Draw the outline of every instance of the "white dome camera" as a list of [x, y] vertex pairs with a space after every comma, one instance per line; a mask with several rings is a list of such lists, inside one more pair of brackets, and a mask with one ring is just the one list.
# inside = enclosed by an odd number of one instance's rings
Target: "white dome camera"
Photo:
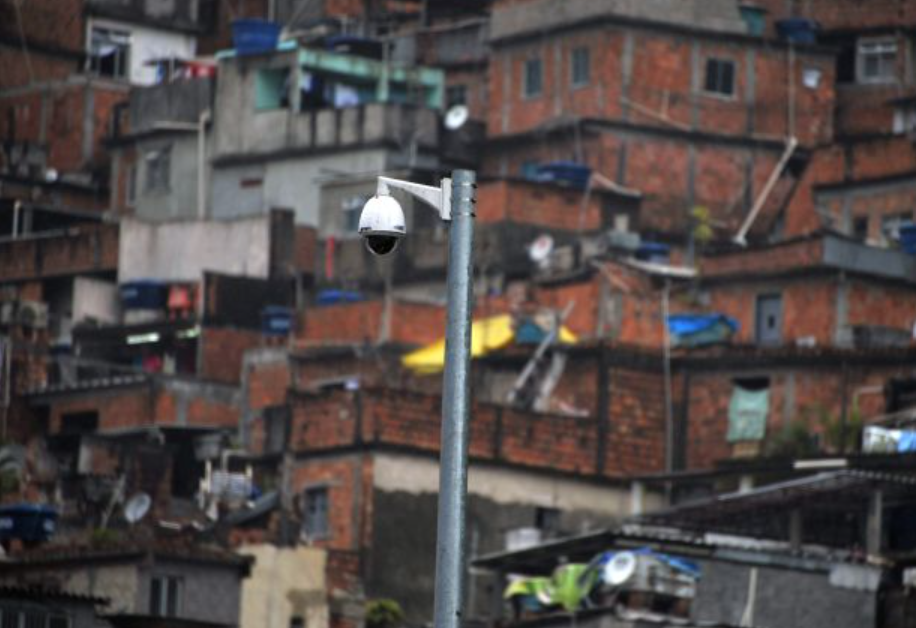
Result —
[[396, 249], [400, 239], [406, 235], [405, 218], [402, 208], [396, 199], [389, 195], [381, 194], [368, 199], [361, 213], [358, 228], [359, 235], [365, 240], [368, 250], [375, 255], [382, 256], [392, 253]]

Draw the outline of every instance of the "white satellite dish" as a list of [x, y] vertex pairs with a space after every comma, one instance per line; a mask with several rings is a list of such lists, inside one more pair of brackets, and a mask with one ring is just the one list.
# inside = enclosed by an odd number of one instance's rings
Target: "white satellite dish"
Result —
[[463, 126], [467, 121], [470, 115], [468, 107], [464, 105], [453, 105], [447, 112], [444, 119], [444, 124], [447, 129], [452, 131], [457, 130]]
[[48, 168], [45, 172], [45, 178], [46, 182], [53, 183], [57, 181], [59, 175], [57, 170], [53, 168]]
[[152, 504], [152, 501], [149, 495], [145, 493], [138, 493], [129, 499], [124, 508], [124, 515], [126, 520], [131, 524], [138, 522], [147, 514]]
[[637, 557], [631, 552], [620, 552], [613, 557], [605, 566], [603, 572], [603, 579], [605, 583], [614, 586], [619, 586], [625, 582], [633, 576], [637, 568]]
[[546, 263], [552, 252], [554, 247], [554, 239], [549, 235], [545, 234], [540, 236], [528, 247], [528, 251], [530, 259], [537, 264], [542, 265]]

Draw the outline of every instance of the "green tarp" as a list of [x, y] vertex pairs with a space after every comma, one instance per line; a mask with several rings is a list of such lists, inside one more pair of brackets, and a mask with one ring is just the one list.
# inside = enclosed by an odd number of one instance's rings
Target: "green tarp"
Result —
[[761, 440], [764, 436], [769, 404], [769, 389], [750, 390], [735, 386], [729, 405], [729, 424], [727, 438], [729, 442]]

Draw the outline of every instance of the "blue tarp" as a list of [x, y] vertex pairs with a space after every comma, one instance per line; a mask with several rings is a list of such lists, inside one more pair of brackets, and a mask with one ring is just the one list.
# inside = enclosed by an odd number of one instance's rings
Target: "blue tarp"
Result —
[[729, 316], [717, 314], [689, 314], [669, 315], [668, 320], [668, 328], [672, 338], [672, 345], [677, 346], [700, 346], [728, 340], [739, 328], [738, 322]]
[[324, 290], [317, 293], [317, 305], [327, 305], [343, 303], [350, 303], [364, 300], [364, 296], [358, 292], [342, 290]]

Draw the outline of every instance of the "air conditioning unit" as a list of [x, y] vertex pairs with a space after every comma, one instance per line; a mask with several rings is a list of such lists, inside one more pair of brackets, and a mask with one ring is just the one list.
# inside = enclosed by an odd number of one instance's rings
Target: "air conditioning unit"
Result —
[[26, 327], [37, 329], [42, 329], [47, 328], [48, 322], [48, 309], [45, 303], [30, 301], [22, 301], [18, 306], [16, 318], [18, 323]]
[[0, 324], [5, 325], [9, 325], [16, 322], [16, 301], [6, 301], [1, 303], [0, 304]]

